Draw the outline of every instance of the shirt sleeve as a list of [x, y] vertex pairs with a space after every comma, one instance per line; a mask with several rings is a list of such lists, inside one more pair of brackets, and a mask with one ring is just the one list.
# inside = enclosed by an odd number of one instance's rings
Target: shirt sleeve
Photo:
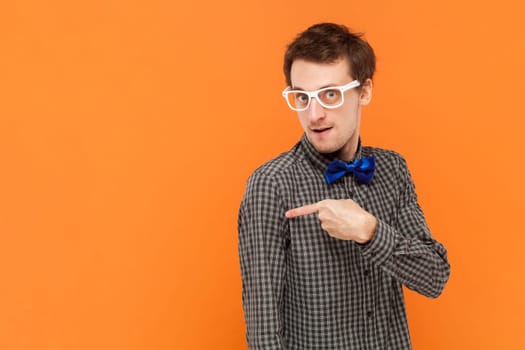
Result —
[[396, 220], [392, 226], [378, 218], [378, 224], [374, 236], [370, 242], [362, 246], [362, 253], [374, 263], [380, 266], [388, 273], [411, 289], [423, 295], [434, 298], [440, 295], [450, 275], [450, 265], [447, 258], [447, 252], [444, 246], [433, 238], [427, 226], [424, 215], [418, 203], [414, 185], [404, 159], [399, 157], [399, 169], [401, 188]]
[[246, 337], [250, 350], [262, 349], [266, 350], [275, 349], [285, 349], [285, 343], [283, 338], [282, 307], [285, 273], [285, 253], [287, 244], [286, 231], [286, 223], [282, 201], [276, 183], [269, 177], [256, 172], [248, 181], [246, 191], [239, 211], [238, 224], [239, 252], [242, 280], [242, 297], [246, 328]]

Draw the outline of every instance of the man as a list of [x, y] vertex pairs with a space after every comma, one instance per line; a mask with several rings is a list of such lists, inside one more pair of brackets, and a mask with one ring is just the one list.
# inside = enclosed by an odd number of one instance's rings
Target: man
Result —
[[299, 142], [289, 151], [268, 162], [256, 170], [249, 180], [239, 213], [239, 251], [243, 284], [243, 300], [247, 339], [250, 349], [411, 349], [402, 285], [429, 297], [436, 297], [441, 294], [450, 272], [446, 249], [431, 236], [418, 203], [411, 178], [404, 159], [395, 152], [361, 145], [359, 133], [362, 107], [371, 102], [375, 59], [372, 48], [358, 35], [349, 32], [345, 26], [324, 23], [312, 26], [298, 36], [288, 47], [285, 55], [284, 70], [288, 87], [282, 92], [289, 107], [297, 112], [304, 134]]

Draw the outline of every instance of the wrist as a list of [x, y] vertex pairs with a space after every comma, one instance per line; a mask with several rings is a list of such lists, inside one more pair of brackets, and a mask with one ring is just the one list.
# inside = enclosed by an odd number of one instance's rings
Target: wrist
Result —
[[377, 226], [377, 220], [374, 216], [369, 214], [365, 220], [365, 223], [363, 233], [357, 242], [357, 243], [361, 244], [365, 244], [371, 241], [375, 234], [375, 233]]

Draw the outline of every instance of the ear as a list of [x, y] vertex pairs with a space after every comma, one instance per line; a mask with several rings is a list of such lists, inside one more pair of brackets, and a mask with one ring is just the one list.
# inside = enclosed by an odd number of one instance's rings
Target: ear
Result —
[[372, 98], [372, 94], [373, 84], [371, 79], [367, 79], [361, 86], [361, 89], [359, 95], [359, 101], [360, 105], [364, 106], [369, 104]]

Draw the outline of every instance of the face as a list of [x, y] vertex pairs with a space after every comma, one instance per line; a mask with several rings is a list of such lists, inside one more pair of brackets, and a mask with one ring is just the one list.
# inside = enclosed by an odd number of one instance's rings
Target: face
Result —
[[[327, 109], [322, 107], [315, 98], [312, 98], [310, 105], [305, 111], [298, 112], [299, 119], [308, 139], [319, 153], [335, 153], [338, 158], [347, 161], [352, 159], [357, 149], [360, 125], [361, 107], [369, 103], [371, 98], [372, 86], [371, 79], [361, 83], [361, 89], [357, 88], [347, 90], [344, 94], [344, 104], [336, 109]], [[348, 58], [344, 58], [330, 64], [312, 62], [298, 59], [293, 62], [290, 75], [293, 89], [309, 91], [313, 91], [324, 87], [345, 85], [353, 80], [349, 70]]]

